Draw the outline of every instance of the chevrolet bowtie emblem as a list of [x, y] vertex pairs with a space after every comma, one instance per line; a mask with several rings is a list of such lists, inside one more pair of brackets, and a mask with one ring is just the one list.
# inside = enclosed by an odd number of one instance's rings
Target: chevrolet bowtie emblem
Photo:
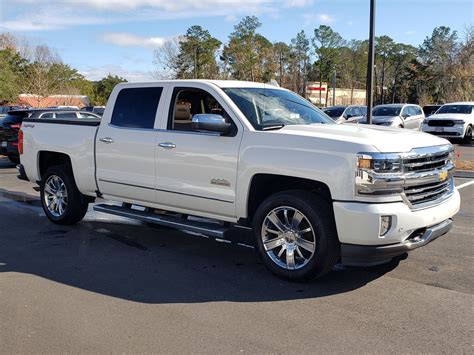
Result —
[[448, 176], [448, 172], [447, 171], [443, 171], [439, 173], [439, 179], [440, 181], [444, 181], [446, 180]]

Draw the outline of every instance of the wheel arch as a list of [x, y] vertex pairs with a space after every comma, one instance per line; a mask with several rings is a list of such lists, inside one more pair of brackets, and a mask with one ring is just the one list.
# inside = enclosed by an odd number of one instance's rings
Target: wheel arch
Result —
[[329, 202], [332, 207], [332, 199], [330, 190], [327, 184], [320, 181], [303, 178], [284, 175], [261, 173], [254, 175], [251, 179], [247, 195], [246, 215], [247, 223], [250, 224], [258, 207], [266, 198], [275, 193], [291, 190], [305, 190], [319, 195]]

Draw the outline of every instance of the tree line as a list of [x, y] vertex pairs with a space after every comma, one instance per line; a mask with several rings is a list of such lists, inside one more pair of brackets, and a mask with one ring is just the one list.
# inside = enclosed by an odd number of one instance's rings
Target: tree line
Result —
[[[306, 98], [307, 82], [327, 82], [330, 87], [335, 78], [337, 87], [349, 89], [366, 89], [368, 41], [356, 40], [347, 40], [329, 26], [321, 25], [308, 34], [303, 30], [297, 33], [289, 42], [272, 42], [258, 32], [262, 22], [255, 16], [246, 16], [237, 24], [225, 43], [212, 36], [209, 31], [198, 25], [192, 26], [183, 35], [168, 40], [154, 52], [155, 77], [160, 79], [195, 78], [247, 80], [261, 82], [277, 81], [280, 85], [296, 92]], [[471, 100], [474, 86], [474, 30], [472, 25], [461, 35], [445, 26], [438, 27], [417, 47], [395, 41], [387, 35], [376, 37], [375, 50], [375, 103], [408, 102], [424, 104]], [[16, 102], [19, 94], [24, 93], [45, 96], [56, 94], [74, 94], [87, 95], [93, 105], [104, 105], [115, 85], [126, 80], [116, 75], [110, 74], [98, 81], [89, 81], [74, 68], [64, 63], [56, 52], [46, 45], [33, 47], [4, 32], [0, 37], [0, 104]], [[320, 90], [318, 95], [328, 95], [328, 89], [324, 93]]]
[[[365, 89], [366, 85], [368, 46], [368, 41], [356, 40], [346, 40], [329, 26], [321, 25], [313, 30], [311, 34], [301, 31], [288, 43], [270, 41], [258, 32], [262, 24], [256, 16], [246, 16], [237, 24], [225, 43], [212, 36], [209, 31], [198, 25], [191, 26], [184, 35], [169, 40], [161, 47], [155, 50], [154, 57], [157, 78], [179, 79], [184, 78], [232, 79], [265, 82], [275, 80], [281, 85], [306, 97], [306, 84], [310, 81], [332, 84], [335, 77], [337, 86], [349, 89]], [[471, 100], [474, 86], [474, 53], [473, 26], [467, 27], [462, 37], [447, 26], [436, 27], [419, 47], [397, 42], [387, 35], [375, 37], [375, 103], [409, 102], [424, 104]], [[324, 93], [320, 90], [318, 95], [328, 95], [328, 89]]]
[[13, 104], [17, 102], [19, 94], [31, 94], [43, 97], [56, 94], [69, 95], [87, 95], [92, 105], [105, 105], [114, 85], [127, 80], [116, 75], [110, 74], [98, 81], [89, 81], [75, 69], [64, 63], [56, 52], [46, 45], [39, 45], [32, 48], [27, 42], [19, 43], [18, 39], [8, 33], [2, 33], [0, 37], [0, 104]]

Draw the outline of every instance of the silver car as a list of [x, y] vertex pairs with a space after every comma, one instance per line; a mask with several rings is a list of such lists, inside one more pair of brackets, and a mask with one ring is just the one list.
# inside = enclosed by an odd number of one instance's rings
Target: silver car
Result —
[[333, 119], [337, 123], [357, 123], [366, 115], [367, 111], [367, 106], [352, 105], [347, 106], [334, 106], [322, 108], [323, 112]]
[[[420, 106], [413, 104], [386, 104], [375, 106], [372, 111], [372, 124], [386, 126], [405, 128], [415, 130], [420, 130], [422, 123], [425, 118], [422, 108]], [[367, 123], [366, 117], [361, 123]]]

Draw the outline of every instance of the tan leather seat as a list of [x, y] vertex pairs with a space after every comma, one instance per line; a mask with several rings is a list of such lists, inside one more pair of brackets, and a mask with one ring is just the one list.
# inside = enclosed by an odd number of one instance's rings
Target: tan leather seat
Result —
[[175, 110], [174, 121], [174, 129], [177, 130], [184, 130], [188, 131], [192, 130], [192, 117], [190, 109], [190, 106], [187, 104], [176, 104]]

